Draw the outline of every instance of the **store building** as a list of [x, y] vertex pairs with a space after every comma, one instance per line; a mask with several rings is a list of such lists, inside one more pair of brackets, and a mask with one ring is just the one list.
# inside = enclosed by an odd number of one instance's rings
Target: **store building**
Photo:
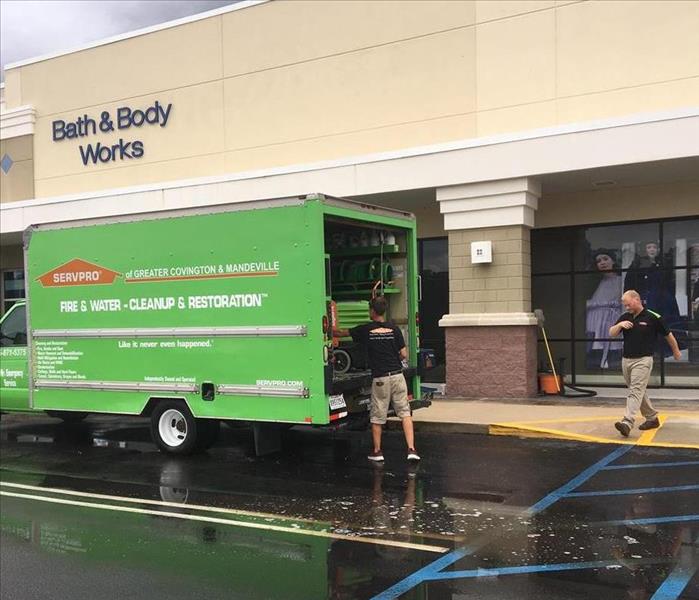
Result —
[[[533, 309], [542, 308], [554, 356], [574, 383], [621, 385], [617, 345], [601, 336], [612, 314], [620, 309], [618, 294], [632, 283], [670, 323], [682, 346], [683, 361], [660, 357], [652, 385], [699, 386], [699, 55], [696, 48], [699, 2], [543, 1], [247, 2], [6, 67], [0, 123], [0, 256], [2, 263], [1, 311], [24, 295], [21, 234], [29, 224], [129, 214], [319, 192], [410, 210], [417, 216], [424, 291], [421, 312], [423, 346], [434, 348], [441, 366], [430, 374], [454, 396], [529, 396], [537, 393], [537, 369], [545, 355]], [[480, 262], [472, 242], [490, 242], [491, 262]]]

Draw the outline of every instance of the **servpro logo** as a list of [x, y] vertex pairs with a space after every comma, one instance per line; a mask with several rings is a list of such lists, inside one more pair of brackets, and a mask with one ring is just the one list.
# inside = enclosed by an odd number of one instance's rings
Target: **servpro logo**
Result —
[[59, 287], [70, 286], [91, 285], [112, 284], [117, 276], [121, 276], [121, 273], [94, 264], [80, 259], [74, 259], [44, 274], [35, 280], [40, 281], [43, 287]]

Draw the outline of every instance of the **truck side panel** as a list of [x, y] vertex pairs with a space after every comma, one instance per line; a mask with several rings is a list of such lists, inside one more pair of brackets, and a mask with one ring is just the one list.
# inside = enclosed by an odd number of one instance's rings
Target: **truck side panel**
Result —
[[[291, 206], [52, 229], [34, 230], [28, 245], [28, 265], [33, 391], [33, 408], [139, 414], [150, 397], [185, 397], [195, 416], [295, 422], [327, 422], [327, 401], [324, 388], [321, 320], [323, 312], [322, 219], [318, 201]], [[208, 384], [213, 384], [214, 400], [203, 398]]]

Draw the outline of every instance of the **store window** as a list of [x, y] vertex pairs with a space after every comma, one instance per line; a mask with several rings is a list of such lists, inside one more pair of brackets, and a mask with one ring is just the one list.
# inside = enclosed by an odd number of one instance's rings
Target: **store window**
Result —
[[440, 383], [445, 381], [445, 330], [439, 326], [439, 320], [449, 312], [448, 247], [448, 237], [423, 239], [418, 241], [419, 261], [422, 284], [422, 299], [419, 305], [421, 347], [434, 351], [436, 366], [425, 373], [422, 381]]
[[609, 338], [608, 329], [623, 311], [620, 298], [624, 290], [637, 289], [648, 309], [660, 313], [678, 341], [683, 358], [676, 362], [664, 340], [659, 342], [651, 385], [699, 386], [699, 219], [674, 220], [536, 230], [532, 231], [532, 296], [534, 307], [543, 309], [549, 337], [565, 360], [565, 372], [574, 383], [597, 385], [620, 385], [624, 384], [620, 369], [622, 346], [620, 339]]
[[25, 298], [25, 288], [24, 271], [21, 269], [2, 270], [1, 289], [2, 305], [0, 309], [5, 314], [14, 303]]

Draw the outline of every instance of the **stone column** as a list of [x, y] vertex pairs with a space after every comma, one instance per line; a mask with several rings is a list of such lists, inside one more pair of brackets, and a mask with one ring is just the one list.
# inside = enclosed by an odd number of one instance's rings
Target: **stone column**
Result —
[[[449, 273], [450, 295], [449, 313], [439, 322], [446, 330], [447, 395], [460, 397], [531, 397], [537, 392], [536, 371], [537, 341], [536, 320], [531, 311], [531, 264], [530, 231], [541, 192], [538, 182], [530, 178], [511, 179], [453, 186], [437, 189], [437, 195], [449, 240]], [[471, 242], [490, 241], [492, 245], [492, 263], [473, 264], [471, 260]]]

